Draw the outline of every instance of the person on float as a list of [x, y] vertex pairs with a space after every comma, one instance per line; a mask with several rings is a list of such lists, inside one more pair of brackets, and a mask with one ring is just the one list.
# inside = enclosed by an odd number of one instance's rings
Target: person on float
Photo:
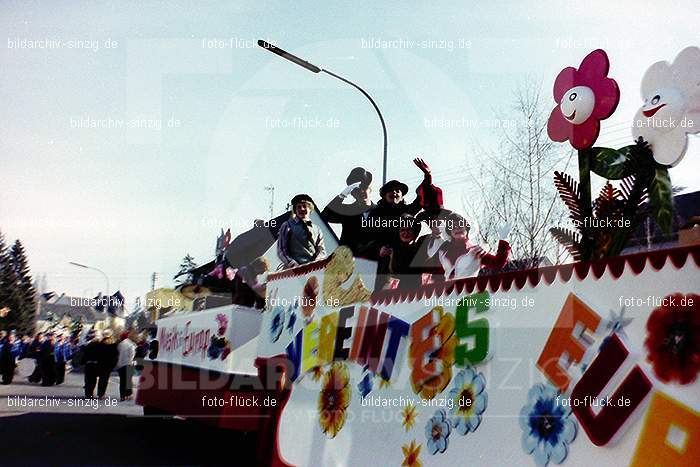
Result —
[[432, 184], [432, 176], [428, 164], [419, 157], [412, 161], [424, 174], [423, 180], [416, 190], [417, 196], [413, 202], [407, 204], [404, 198], [408, 192], [408, 186], [397, 180], [391, 180], [381, 187], [380, 192], [381, 198], [376, 207], [370, 210], [367, 221], [367, 230], [373, 239], [360, 253], [360, 256], [364, 256], [378, 261], [375, 289], [382, 288], [388, 283], [388, 274], [390, 267], [390, 256], [389, 249], [400, 242], [399, 234], [400, 218], [403, 214], [415, 215], [423, 209], [433, 209], [442, 205], [442, 193], [440, 189]]
[[477, 276], [481, 268], [491, 268], [500, 269], [507, 263], [510, 251], [510, 246], [506, 239], [511, 229], [511, 224], [506, 224], [497, 231], [500, 239], [495, 255], [488, 253], [482, 248], [469, 242], [470, 225], [461, 215], [453, 213], [446, 218], [446, 229], [449, 239], [440, 248], [438, 253], [441, 264], [445, 272], [444, 275], [445, 279], [452, 279], [472, 277]]
[[[377, 205], [370, 200], [372, 174], [361, 167], [354, 167], [346, 179], [346, 188], [329, 203], [320, 214], [327, 222], [341, 224], [342, 228], [339, 245], [344, 245], [350, 248], [354, 255], [358, 254], [361, 248], [368, 244], [372, 239], [368, 235], [367, 229], [363, 228], [363, 220], [367, 219], [370, 210]], [[344, 204], [343, 201], [350, 195], [355, 200], [351, 203]]]
[[397, 289], [406, 290], [414, 289], [420, 286], [422, 282], [423, 267], [417, 264], [415, 260], [419, 247], [417, 240], [420, 233], [421, 225], [411, 214], [403, 214], [400, 218], [401, 223], [399, 229], [399, 241], [391, 246], [383, 248], [382, 254], [390, 256], [390, 263], [389, 272], [392, 278], [398, 279]]
[[323, 234], [320, 228], [310, 220], [310, 215], [315, 206], [310, 196], [306, 194], [298, 194], [292, 198], [291, 203], [294, 216], [280, 225], [277, 244], [277, 252], [284, 268], [290, 268], [321, 259], [326, 257]]
[[238, 269], [231, 284], [232, 299], [232, 303], [261, 310], [265, 307], [266, 286], [267, 274], [270, 268], [269, 260], [261, 256], [255, 259], [247, 265]]
[[439, 208], [435, 208], [421, 212], [416, 216], [416, 220], [427, 225], [431, 232], [422, 236], [417, 239], [418, 249], [415, 257], [413, 267], [422, 269], [423, 274], [427, 274], [429, 282], [436, 282], [444, 280], [444, 270], [440, 261], [439, 256], [440, 247], [449, 239], [445, 229], [445, 221], [453, 212], [440, 206]]

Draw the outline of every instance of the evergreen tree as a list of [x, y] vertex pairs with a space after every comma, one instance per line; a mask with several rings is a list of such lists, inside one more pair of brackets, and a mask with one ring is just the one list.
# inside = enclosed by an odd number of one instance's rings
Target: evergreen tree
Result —
[[14, 292], [14, 285], [16, 281], [16, 277], [11, 263], [10, 254], [4, 239], [4, 235], [0, 232], [0, 309], [9, 309], [9, 312], [6, 316], [0, 317], [0, 329], [5, 330], [11, 329], [11, 322], [16, 311], [16, 295]]
[[10, 321], [15, 329], [19, 332], [33, 332], [35, 324], [36, 312], [36, 295], [25, 251], [23, 246], [20, 240], [16, 240], [9, 252], [9, 260], [15, 281], [14, 294], [17, 307]]
[[192, 274], [188, 274], [191, 270], [197, 267], [193, 257], [188, 253], [183, 259], [180, 265], [178, 273], [174, 276], [175, 282], [178, 285], [186, 284], [187, 283], [191, 283], [193, 280]]

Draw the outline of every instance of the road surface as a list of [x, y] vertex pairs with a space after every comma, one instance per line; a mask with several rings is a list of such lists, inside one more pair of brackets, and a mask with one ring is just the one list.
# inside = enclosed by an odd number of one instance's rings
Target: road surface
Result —
[[26, 378], [17, 378], [12, 385], [0, 387], [0, 465], [194, 465], [254, 465], [254, 436], [231, 431], [217, 430], [188, 421], [141, 416], [143, 411], [131, 401], [118, 402], [117, 378], [112, 378], [108, 388], [109, 404], [102, 400], [97, 407], [93, 401], [82, 398], [82, 374], [68, 374], [65, 382], [62, 386], [44, 387], [26, 382]]

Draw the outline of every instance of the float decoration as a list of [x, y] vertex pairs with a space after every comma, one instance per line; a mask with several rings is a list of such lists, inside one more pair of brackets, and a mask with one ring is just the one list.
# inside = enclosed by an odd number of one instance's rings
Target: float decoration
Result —
[[619, 189], [615, 188], [608, 182], [603, 188], [594, 202], [594, 208], [589, 218], [584, 217], [585, 209], [578, 184], [570, 175], [555, 171], [555, 185], [562, 199], [569, 209], [572, 222], [577, 229], [576, 233], [569, 229], [557, 227], [550, 229], [551, 234], [563, 245], [576, 261], [596, 259], [618, 255], [624, 247], [630, 235], [641, 223], [646, 213], [644, 202], [648, 199], [646, 191], [633, 176], [623, 179]]
[[[603, 50], [592, 51], [582, 62], [579, 70], [569, 67], [561, 71], [554, 83], [554, 97], [558, 105], [552, 112], [548, 124], [548, 134], [551, 140], [561, 142], [569, 140], [574, 148], [578, 149], [579, 179], [578, 185], [573, 184], [571, 178], [555, 173], [555, 184], [577, 227], [578, 232], [560, 228], [550, 229], [551, 233], [571, 252], [575, 259], [595, 259], [619, 254], [636, 228], [647, 215], [652, 217], [666, 235], [672, 234], [673, 214], [673, 190], [667, 167], [678, 163], [685, 153], [688, 133], [697, 133], [700, 129], [695, 123], [700, 114], [700, 48], [690, 47], [681, 52], [671, 66], [666, 62], [658, 62], [648, 69], [642, 82], [642, 96], [645, 102], [637, 114], [633, 131], [636, 143], [619, 149], [593, 146], [598, 135], [600, 120], [609, 117], [615, 109], [619, 100], [619, 90], [613, 79], [607, 78], [609, 64], [607, 56]], [[599, 209], [601, 203], [609, 207], [615, 203], [621, 210], [615, 219], [630, 222], [625, 227], [614, 232], [601, 233], [589, 227], [596, 224], [592, 207]], [[607, 185], [595, 203], [591, 203], [590, 176], [591, 171], [607, 180], [623, 180], [620, 190], [616, 193]], [[648, 210], [639, 210], [644, 201], [648, 201]]]
[[660, 165], [673, 167], [681, 161], [687, 149], [687, 134], [695, 134], [700, 132], [700, 49], [696, 47], [687, 47], [679, 53], [671, 65], [665, 61], [656, 62], [648, 68], [642, 80], [641, 95], [644, 103], [635, 116], [632, 133], [635, 140], [641, 137], [652, 146], [655, 161]]
[[619, 102], [620, 92], [615, 80], [607, 77], [609, 69], [609, 59], [603, 50], [599, 49], [592, 52], [584, 58], [578, 69], [567, 67], [560, 72], [555, 81], [553, 91], [554, 98], [558, 105], [553, 110], [550, 115], [547, 128], [548, 134], [553, 141], [563, 142], [569, 140], [574, 149], [583, 150], [589, 148], [593, 145], [598, 136], [600, 128], [600, 120], [606, 119], [612, 115]]
[[[547, 132], [552, 141], [562, 142], [568, 140], [578, 152], [580, 195], [582, 207], [582, 218], [591, 218], [591, 197], [590, 178], [592, 153], [591, 148], [599, 135], [600, 121], [608, 118], [613, 114], [619, 102], [620, 92], [616, 81], [607, 77], [609, 62], [607, 55], [603, 50], [597, 49], [586, 56], [581, 63], [578, 70], [572, 67], [564, 68], [556, 78], [553, 88], [553, 96], [557, 105], [553, 110], [548, 121]], [[584, 250], [586, 260], [592, 248], [590, 240], [586, 235], [581, 238]]]
[[648, 352], [647, 359], [651, 364], [655, 374], [662, 382], [669, 383], [675, 381], [682, 385], [692, 384], [700, 373], [700, 296], [693, 294], [688, 295], [676, 294], [665, 298], [663, 305], [655, 309], [650, 315], [646, 325], [647, 335], [644, 344]]
[[567, 457], [570, 444], [575, 440], [577, 432], [577, 425], [575, 419], [571, 415], [571, 407], [565, 407], [558, 403], [559, 393], [555, 388], [542, 384], [537, 384], [529, 390], [527, 403], [521, 410], [519, 419], [522, 432], [522, 447], [525, 452], [534, 456], [535, 463], [540, 466], [546, 466], [550, 461], [556, 464], [561, 464]]

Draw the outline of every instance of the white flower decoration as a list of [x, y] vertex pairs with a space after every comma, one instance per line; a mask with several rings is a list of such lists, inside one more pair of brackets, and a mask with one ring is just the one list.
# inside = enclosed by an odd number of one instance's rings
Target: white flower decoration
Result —
[[635, 139], [641, 136], [650, 144], [656, 161], [662, 165], [675, 166], [680, 162], [687, 150], [687, 134], [695, 134], [700, 132], [700, 48], [692, 46], [682, 50], [671, 65], [665, 61], [656, 62], [648, 68], [642, 80], [641, 93], [644, 103], [635, 116], [632, 132]]

